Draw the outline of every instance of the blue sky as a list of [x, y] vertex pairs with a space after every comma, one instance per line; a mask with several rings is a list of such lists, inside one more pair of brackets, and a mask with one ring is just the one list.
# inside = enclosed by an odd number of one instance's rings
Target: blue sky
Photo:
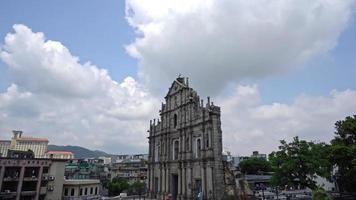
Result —
[[[356, 37], [355, 2], [350, 0], [330, 6], [321, 0], [309, 6], [307, 1], [294, 2], [289, 5], [276, 1], [278, 10], [274, 12], [275, 8], [255, 9], [246, 3], [223, 1], [209, 5], [203, 2], [192, 3], [188, 9], [175, 3], [163, 3], [158, 0], [151, 3], [139, 3], [134, 0], [122, 1], [47, 1], [0, 1], [0, 46], [5, 47], [5, 36], [9, 33], [14, 34], [13, 24], [22, 24], [32, 31], [27, 33], [25, 28], [19, 28], [16, 33], [23, 31], [27, 38], [32, 38], [31, 33], [42, 32], [47, 40], [58, 41], [72, 53], [63, 57], [77, 56], [80, 60], [80, 68], [86, 68], [83, 64], [88, 61], [100, 69], [106, 69], [112, 82], [103, 84], [116, 88], [115, 82], [120, 83], [120, 94], [109, 95], [113, 102], [112, 109], [120, 123], [115, 123], [111, 117], [105, 120], [106, 125], [115, 124], [114, 130], [104, 130], [99, 124], [96, 128], [110, 136], [132, 136], [133, 141], [145, 134], [145, 130], [138, 134], [134, 132], [144, 130], [149, 118], [157, 117], [155, 108], [162, 99], [170, 83], [179, 73], [190, 76], [197, 89], [205, 96], [211, 94], [226, 111], [222, 119], [235, 118], [242, 123], [246, 120], [253, 121], [256, 113], [263, 111], [267, 118], [263, 121], [256, 120], [247, 127], [235, 125], [230, 119], [223, 122], [229, 142], [225, 145], [241, 155], [254, 149], [235, 148], [235, 143], [245, 142], [242, 146], [252, 146], [247, 142], [253, 142], [256, 137], [272, 135], [274, 131], [263, 125], [259, 127], [259, 123], [276, 123], [281, 120], [293, 124], [287, 127], [281, 126], [278, 134], [271, 137], [277, 141], [262, 141], [252, 147], [267, 151], [275, 147], [279, 139], [298, 134], [314, 140], [329, 140], [332, 136], [332, 122], [354, 112], [353, 106], [343, 102], [344, 96], [353, 95], [356, 88]], [[9, 118], [12, 109], [30, 106], [34, 100], [44, 94], [35, 79], [43, 76], [15, 71], [12, 65], [0, 58], [0, 93], [6, 101], [0, 111], [6, 117], [0, 125], [1, 137], [6, 137], [18, 118]], [[143, 152], [147, 146], [144, 140], [139, 145], [119, 143], [126, 148], [117, 148], [115, 144], [104, 140], [94, 144], [78, 139], [84, 133], [93, 139], [102, 134], [65, 122], [58, 124], [51, 130], [67, 136], [59, 137], [54, 135], [47, 136], [61, 144], [73, 144], [115, 152]], [[32, 120], [27, 126], [25, 122], [15, 125], [33, 134], [45, 135], [50, 122], [32, 116]], [[13, 90], [19, 93], [31, 93], [34, 99], [20, 105], [5, 98], [12, 84], [16, 85]], [[131, 106], [130, 102], [136, 102], [142, 110], [121, 110], [116, 107]], [[308, 119], [320, 115], [321, 119], [317, 123], [320, 126], [304, 124]], [[81, 123], [86, 120], [94, 126], [97, 122], [78, 116], [72, 123]], [[318, 6], [325, 8], [317, 18], [311, 10]], [[282, 133], [301, 124], [303, 128], [297, 130], [290, 135]], [[34, 112], [39, 116], [50, 113], [44, 107]], [[317, 106], [312, 113], [308, 113], [306, 103]], [[126, 5], [134, 12], [134, 16], [124, 14]], [[280, 26], [262, 20], [266, 13], [269, 20], [274, 21]], [[338, 108], [323, 115], [331, 104]], [[135, 116], [122, 115], [123, 111], [139, 113]], [[134, 90], [146, 94], [143, 98], [138, 94], [129, 93]], [[30, 69], [41, 74], [41, 70], [34, 65]], [[63, 80], [60, 80], [53, 90], [62, 87]], [[241, 98], [248, 103], [237, 103], [232, 106], [231, 101], [241, 102]], [[72, 108], [76, 104], [70, 100], [65, 100]], [[131, 96], [127, 98], [120, 96], [127, 91]], [[250, 3], [263, 7], [256, 0]], [[284, 12], [283, 6], [294, 12]], [[133, 130], [130, 123], [139, 124]], [[252, 16], [250, 25], [248, 19], [239, 19]], [[63, 124], [71, 128], [61, 130]], [[87, 113], [100, 116], [101, 112]], [[325, 131], [331, 132], [326, 136], [322, 136]], [[321, 124], [330, 124], [324, 129]], [[79, 136], [70, 138], [71, 133]], [[54, 105], [43, 103], [50, 108]], [[18, 80], [26, 76], [26, 81]], [[246, 134], [255, 136], [246, 138]], [[338, 104], [346, 104], [339, 108]], [[60, 94], [51, 96], [57, 98]], [[303, 15], [314, 16], [308, 18]]]
[[[137, 61], [126, 53], [124, 46], [134, 41], [135, 37], [133, 28], [129, 26], [125, 18], [125, 1], [119, 1], [73, 1], [66, 3], [58, 1], [43, 1], [2, 1], [0, 8], [0, 38], [4, 38], [7, 33], [12, 32], [12, 24], [24, 24], [31, 27], [33, 31], [44, 32], [48, 39], [59, 41], [69, 48], [73, 55], [78, 56], [82, 62], [89, 61], [98, 66], [107, 69], [114, 80], [120, 81], [127, 76], [137, 77]], [[356, 72], [356, 62], [353, 58], [356, 53], [356, 23], [354, 18], [339, 39], [336, 47], [325, 55], [314, 58], [292, 72], [284, 73], [259, 80], [254, 79], [246, 82], [257, 82], [260, 87], [262, 97], [266, 102], [281, 101], [289, 101], [301, 93], [320, 95], [326, 95], [333, 89], [355, 89], [356, 83], [354, 76]], [[0, 61], [0, 72], [5, 75], [1, 77], [0, 88], [3, 92], [11, 83], [11, 77], [7, 72], [7, 66]]]
[[[121, 80], [128, 75], [135, 77], [137, 73], [136, 60], [127, 55], [123, 46], [134, 40], [134, 31], [127, 23], [125, 19], [125, 1], [89, 1], [69, 1], [66, 3], [59, 1], [2, 1], [0, 4], [0, 36], [2, 43], [4, 38], [7, 33], [12, 32], [12, 26], [15, 24], [24, 24], [30, 27], [37, 32], [44, 32], [48, 39], [59, 41], [69, 48], [73, 55], [79, 56], [82, 62], [90, 61], [96, 65], [106, 69], [110, 72], [111, 77], [116, 80]], [[1, 76], [1, 90], [4, 90], [9, 84], [8, 76]], [[6, 73], [7, 67], [1, 62], [1, 73]]]

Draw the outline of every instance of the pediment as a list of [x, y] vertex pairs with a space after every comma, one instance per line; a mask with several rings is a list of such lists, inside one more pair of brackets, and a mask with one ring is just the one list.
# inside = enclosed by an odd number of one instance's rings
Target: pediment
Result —
[[170, 88], [169, 89], [168, 93], [167, 93], [166, 97], [174, 94], [178, 91], [182, 89], [188, 87], [183, 83], [180, 82], [176, 80], [174, 81], [173, 82]]

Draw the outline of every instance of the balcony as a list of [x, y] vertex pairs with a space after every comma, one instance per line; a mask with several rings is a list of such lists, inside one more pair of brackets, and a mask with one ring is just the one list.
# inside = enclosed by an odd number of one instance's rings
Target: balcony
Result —
[[3, 181], [5, 182], [10, 181], [17, 181], [20, 179], [16, 176], [11, 176], [13, 177], [9, 176], [8, 177], [4, 177]]
[[39, 179], [37, 177], [33, 176], [31, 177], [24, 177], [24, 181], [36, 181]]
[[32, 196], [36, 195], [36, 191], [22, 191], [21, 194], [21, 196]]
[[43, 187], [41, 187], [40, 190], [40, 195], [48, 193], [47, 192], [47, 187], [45, 186]]

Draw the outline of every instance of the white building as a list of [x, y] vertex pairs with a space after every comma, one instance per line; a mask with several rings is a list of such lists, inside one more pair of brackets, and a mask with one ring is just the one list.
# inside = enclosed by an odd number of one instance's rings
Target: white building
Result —
[[103, 160], [104, 165], [106, 165], [111, 164], [112, 160], [111, 157], [106, 157], [102, 156], [98, 158], [102, 160]]
[[45, 154], [45, 158], [62, 159], [72, 159], [74, 158], [74, 154], [72, 152], [66, 151], [47, 151]]
[[86, 200], [93, 199], [100, 199], [101, 189], [101, 187], [100, 180], [93, 179], [81, 179], [83, 180], [78, 179], [75, 179], [71, 180], [65, 180], [63, 186], [63, 192], [62, 199], [65, 200], [77, 200], [88, 199]]
[[14, 150], [26, 151], [30, 150], [34, 152], [35, 156], [35, 158], [44, 158], [48, 148], [48, 142], [49, 142], [47, 138], [26, 137], [22, 137], [22, 131], [15, 131], [14, 129], [13, 133], [13, 137], [9, 140], [2, 140], [0, 143], [0, 152], [4, 158], [7, 154], [7, 150], [9, 149]]
[[8, 148], [9, 150], [10, 148], [11, 141], [9, 140], [0, 140], [0, 157], [6, 157], [7, 155]]

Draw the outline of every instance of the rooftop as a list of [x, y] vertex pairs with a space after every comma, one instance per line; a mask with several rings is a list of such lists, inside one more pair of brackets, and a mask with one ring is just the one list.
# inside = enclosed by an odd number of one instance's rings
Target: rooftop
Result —
[[85, 184], [83, 185], [88, 184], [100, 184], [100, 180], [96, 179], [65, 179], [64, 184], [65, 185], [81, 185]]
[[43, 138], [29, 137], [18, 137], [20, 138], [16, 138], [16, 140], [23, 141], [27, 141], [42, 142], [48, 142], [48, 139], [47, 138]]
[[69, 155], [73, 155], [73, 153], [69, 151], [57, 151], [51, 150], [53, 151], [47, 151], [46, 154], [60, 154]]

